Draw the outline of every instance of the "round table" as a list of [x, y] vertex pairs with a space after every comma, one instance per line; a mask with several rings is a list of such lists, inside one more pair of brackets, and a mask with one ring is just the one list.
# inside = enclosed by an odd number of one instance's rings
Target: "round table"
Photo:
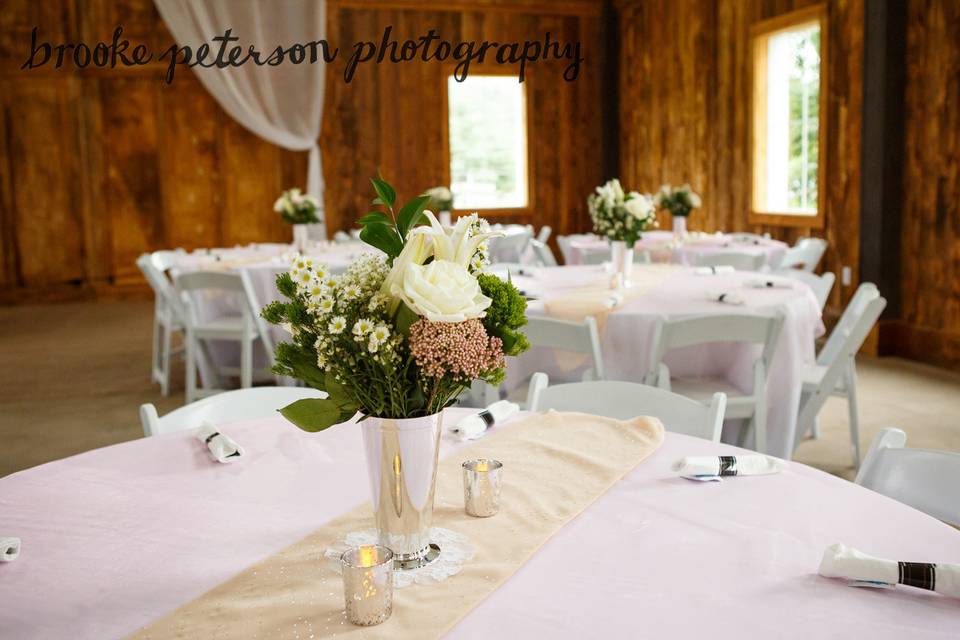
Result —
[[[649, 369], [655, 330], [658, 320], [717, 314], [759, 315], [779, 311], [784, 314], [784, 323], [768, 374], [768, 398], [767, 432], [768, 452], [783, 458], [790, 458], [796, 438], [796, 423], [804, 368], [815, 362], [814, 340], [825, 332], [818, 302], [809, 287], [799, 282], [792, 283], [789, 289], [754, 289], [744, 286], [748, 280], [757, 278], [757, 274], [748, 272], [712, 275], [697, 275], [694, 269], [670, 265], [634, 265], [636, 280], [651, 279], [657, 283], [629, 297], [608, 315], [600, 340], [607, 379], [642, 382]], [[748, 344], [714, 343], [670, 351], [664, 359], [675, 376], [722, 376], [741, 390], [750, 392], [757, 348]], [[604, 267], [598, 265], [533, 268], [523, 271], [533, 275], [513, 275], [513, 283], [528, 295], [539, 298], [528, 303], [528, 314], [545, 315], [543, 301], [608, 279]], [[579, 381], [590, 364], [570, 367], [563, 355], [546, 348], [534, 348], [517, 358], [508, 358], [506, 389], [510, 391], [522, 385], [535, 372], [546, 372], [552, 382]], [[708, 299], [707, 293], [736, 292], [744, 297], [745, 305], [736, 306]], [[736, 435], [728, 432], [725, 440]]]
[[[698, 483], [678, 478], [670, 468], [681, 456], [744, 454], [737, 448], [668, 432], [662, 446], [554, 536], [503, 585], [447, 633], [448, 638], [488, 638], [492, 629], [505, 638], [663, 637], [682, 638], [943, 638], [955, 636], [959, 612], [957, 601], [909, 588], [881, 591], [850, 588], [843, 582], [815, 574], [825, 546], [841, 541], [878, 557], [921, 562], [960, 562], [960, 533], [926, 515], [841, 479], [793, 462], [775, 476], [729, 478], [720, 483]], [[3, 534], [22, 537], [21, 558], [0, 565], [0, 636], [23, 640], [56, 638], [89, 639], [120, 638], [163, 616], [368, 499], [369, 493], [359, 428], [350, 422], [317, 434], [303, 433], [279, 417], [218, 426], [245, 448], [247, 456], [228, 466], [214, 463], [188, 431], [136, 440], [56, 461], [0, 479], [0, 506]], [[444, 436], [441, 455], [453, 454], [460, 445]], [[464, 412], [454, 408], [444, 418], [451, 423]], [[493, 428], [511, 429], [510, 421]], [[409, 588], [442, 589], [441, 585]]]
[[[671, 231], [651, 231], [645, 232], [635, 246], [635, 251], [648, 251], [653, 262], [671, 262], [686, 265], [695, 265], [701, 256], [729, 253], [763, 254], [765, 258], [766, 267], [776, 268], [782, 260], [788, 245], [782, 241], [766, 238], [745, 238], [729, 234], [707, 234], [700, 232], [692, 232], [681, 240], [676, 238]], [[587, 256], [592, 253], [610, 253], [609, 241], [596, 235], [571, 239], [568, 264], [576, 265], [589, 263]]]

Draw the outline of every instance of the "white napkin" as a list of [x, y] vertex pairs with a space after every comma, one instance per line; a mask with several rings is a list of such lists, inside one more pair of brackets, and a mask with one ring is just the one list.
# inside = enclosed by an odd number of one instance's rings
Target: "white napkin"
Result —
[[768, 288], [791, 289], [793, 285], [790, 280], [775, 278], [752, 278], [745, 281], [744, 285], [751, 288]]
[[721, 476], [737, 476], [764, 475], [778, 473], [786, 467], [786, 463], [782, 460], [769, 456], [757, 454], [748, 454], [735, 456], [689, 457], [684, 458], [674, 465], [674, 470], [683, 477], [695, 480], [719, 480]]
[[244, 455], [244, 451], [234, 440], [218, 431], [213, 425], [208, 422], [204, 422], [197, 429], [195, 433], [196, 438], [206, 446], [212, 459], [221, 463], [229, 463]]
[[901, 562], [873, 557], [840, 543], [826, 547], [819, 569], [819, 574], [825, 577], [849, 579], [851, 586], [891, 587], [900, 584], [933, 591], [948, 596], [960, 598], [960, 565]]
[[19, 538], [10, 536], [0, 536], [0, 562], [11, 562], [17, 559], [20, 553], [21, 541]]
[[719, 265], [717, 266], [712, 266], [698, 267], [694, 270], [696, 275], [714, 275], [730, 273], [735, 273], [735, 267], [728, 265]]
[[736, 305], [741, 305], [745, 304], [745, 298], [740, 294], [734, 291], [735, 292], [708, 292], [706, 295], [707, 299], [723, 304]]
[[519, 405], [506, 400], [501, 400], [492, 404], [483, 411], [468, 416], [462, 419], [451, 428], [451, 432], [458, 436], [461, 440], [471, 440], [481, 438], [489, 426], [503, 421], [519, 411]]

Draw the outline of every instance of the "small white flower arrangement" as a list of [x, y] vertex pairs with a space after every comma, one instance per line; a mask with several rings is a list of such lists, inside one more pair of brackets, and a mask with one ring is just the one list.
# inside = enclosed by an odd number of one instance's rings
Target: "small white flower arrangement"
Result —
[[661, 186], [654, 199], [657, 209], [667, 209], [673, 216], [682, 217], [689, 216], [693, 209], [701, 208], [702, 203], [700, 196], [693, 192], [689, 184], [685, 184], [678, 187], [672, 187], [669, 183]]
[[453, 207], [453, 195], [450, 189], [445, 186], [436, 186], [425, 191], [424, 195], [429, 196], [430, 200], [428, 206], [431, 210], [440, 211], [452, 211]]
[[612, 240], [626, 242], [628, 246], [632, 246], [646, 229], [657, 226], [656, 211], [651, 196], [633, 191], [625, 193], [618, 179], [612, 179], [595, 190], [587, 199], [588, 209], [594, 225], [595, 232]]
[[274, 211], [280, 214], [284, 221], [290, 224], [308, 224], [321, 222], [318, 213], [320, 206], [318, 199], [312, 195], [301, 193], [300, 189], [294, 188], [283, 192], [273, 205]]

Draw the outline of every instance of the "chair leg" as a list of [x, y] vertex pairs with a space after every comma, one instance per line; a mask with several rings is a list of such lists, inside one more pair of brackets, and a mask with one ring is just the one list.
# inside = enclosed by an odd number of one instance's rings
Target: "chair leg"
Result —
[[820, 439], [820, 420], [818, 415], [814, 421], [811, 430], [811, 435], [812, 439]]
[[765, 401], [757, 404], [753, 419], [751, 421], [755, 434], [755, 449], [758, 453], [767, 454], [768, 452], [767, 438], [766, 413], [767, 413]]
[[158, 377], [159, 351], [161, 325], [159, 319], [155, 313], [153, 324], [152, 356], [151, 367], [151, 382], [159, 382]]
[[172, 332], [171, 327], [168, 325], [164, 327], [161, 357], [161, 379], [160, 383], [162, 396], [168, 396], [171, 376], [171, 337]]
[[855, 469], [859, 469], [861, 457], [860, 444], [858, 403], [856, 385], [857, 378], [856, 373], [855, 364], [851, 361], [845, 376], [846, 391], [848, 407], [848, 416], [853, 459]]
[[245, 337], [242, 341], [241, 346], [241, 388], [250, 388], [252, 385], [252, 341]]
[[186, 403], [194, 402], [197, 394], [196, 381], [197, 370], [196, 369], [196, 350], [197, 346], [195, 337], [190, 329], [186, 329], [184, 333], [185, 339], [185, 387]]

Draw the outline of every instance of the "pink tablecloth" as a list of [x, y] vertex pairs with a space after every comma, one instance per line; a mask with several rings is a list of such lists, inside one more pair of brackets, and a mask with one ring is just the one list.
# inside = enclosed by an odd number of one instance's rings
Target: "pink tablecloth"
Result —
[[[655, 262], [672, 262], [685, 265], [696, 265], [700, 256], [727, 253], [763, 254], [768, 267], [776, 267], [781, 261], [788, 246], [780, 241], [766, 238], [750, 239], [739, 239], [728, 234], [691, 234], [681, 241], [676, 240], [672, 232], [664, 231], [645, 232], [635, 246], [636, 251], [648, 251]], [[580, 265], [588, 263], [587, 255], [591, 253], [609, 253], [609, 242], [605, 239], [597, 237], [571, 239], [567, 263], [571, 265]]]
[[[796, 462], [776, 476], [729, 479], [721, 483], [696, 483], [677, 478], [669, 468], [680, 456], [734, 454], [736, 448], [669, 433], [663, 447], [555, 536], [503, 586], [452, 629], [449, 638], [524, 638], [552, 637], [745, 638], [955, 638], [960, 611], [958, 601], [904, 587], [891, 591], [858, 590], [815, 574], [824, 546], [841, 541], [880, 557], [925, 562], [960, 562], [960, 532], [908, 507]], [[247, 457], [231, 465], [212, 464], [188, 433], [137, 440], [58, 461], [0, 479], [0, 526], [4, 535], [19, 535], [24, 542], [19, 560], [0, 564], [0, 636], [16, 640], [119, 638], [191, 600], [255, 562], [292, 543], [368, 498], [360, 432], [349, 423], [320, 434], [304, 434], [278, 417], [222, 427], [247, 449]], [[455, 455], [455, 443], [444, 441], [444, 452]], [[294, 638], [294, 628], [274, 637]]]
[[[814, 339], [825, 332], [819, 306], [811, 290], [801, 282], [793, 283], [791, 289], [754, 289], [745, 287], [744, 282], [758, 275], [747, 272], [706, 276], [696, 275], [692, 269], [676, 267], [676, 271], [650, 290], [631, 298], [609, 315], [600, 341], [607, 379], [642, 382], [650, 369], [655, 327], [660, 319], [722, 314], [759, 315], [778, 310], [784, 314], [785, 320], [768, 375], [768, 452], [789, 459], [793, 451], [803, 369], [815, 361]], [[746, 393], [752, 389], [753, 363], [758, 353], [758, 346], [715, 342], [668, 352], [665, 361], [675, 376], [721, 376]], [[527, 293], [540, 298], [548, 298], [604, 279], [602, 266], [575, 266], [532, 269], [534, 276], [513, 276], [514, 283]], [[552, 381], [578, 381], [590, 363], [571, 371], [550, 349], [534, 348], [518, 358], [508, 359], [507, 391], [520, 387], [534, 372], [546, 372]], [[743, 307], [707, 300], [708, 293], [735, 292], [746, 298]], [[543, 301], [529, 302], [528, 314], [543, 315]], [[662, 270], [668, 267], [635, 265], [635, 271]], [[735, 437], [734, 423], [726, 428], [725, 439]]]

